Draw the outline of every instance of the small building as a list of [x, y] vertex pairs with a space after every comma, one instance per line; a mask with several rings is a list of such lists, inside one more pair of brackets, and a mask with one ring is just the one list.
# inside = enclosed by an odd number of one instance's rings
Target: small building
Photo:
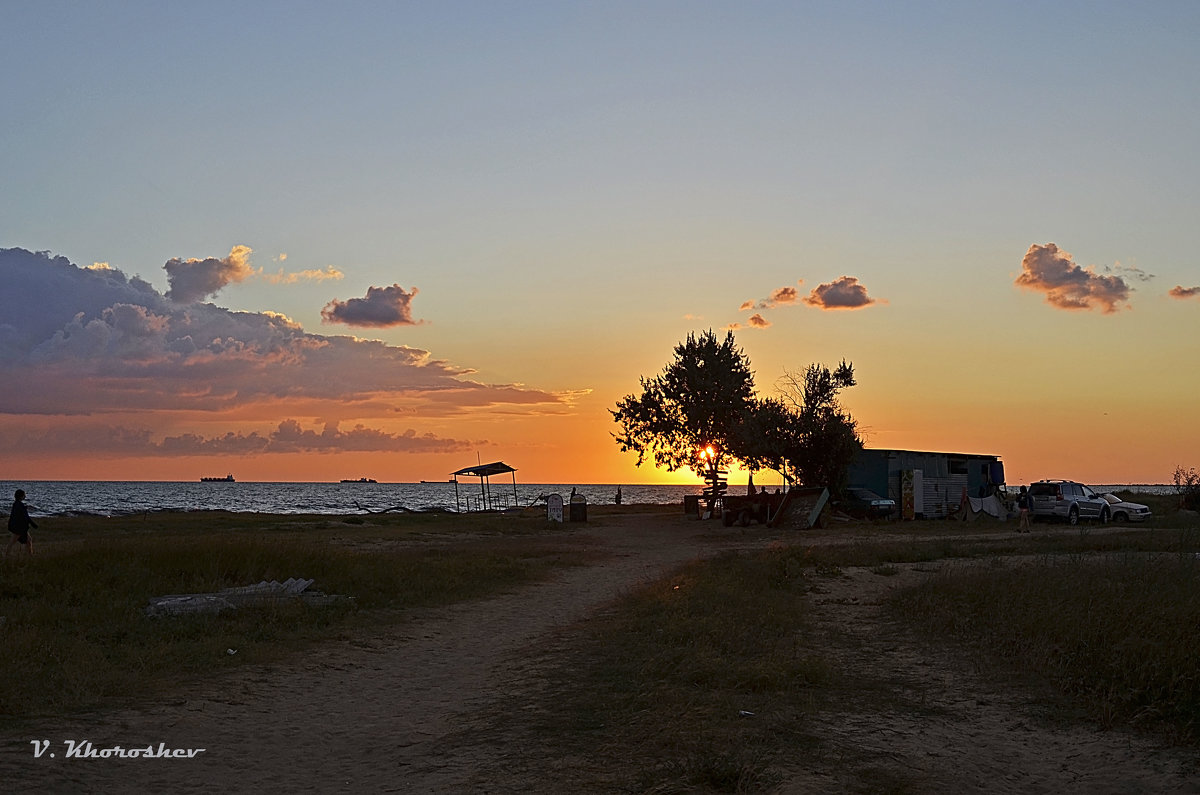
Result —
[[1004, 485], [1003, 463], [994, 455], [879, 449], [863, 449], [851, 466], [848, 475], [848, 484], [853, 487], [863, 487], [894, 500], [900, 508], [901, 518], [943, 518], [959, 507], [964, 490], [969, 497], [988, 496]]

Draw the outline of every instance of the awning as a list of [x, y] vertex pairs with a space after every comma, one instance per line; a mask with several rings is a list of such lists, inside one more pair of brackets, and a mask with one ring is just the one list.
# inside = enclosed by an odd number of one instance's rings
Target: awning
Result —
[[493, 463], [477, 465], [473, 467], [464, 468], [452, 473], [453, 476], [487, 477], [516, 471], [516, 469], [502, 462], [493, 462]]

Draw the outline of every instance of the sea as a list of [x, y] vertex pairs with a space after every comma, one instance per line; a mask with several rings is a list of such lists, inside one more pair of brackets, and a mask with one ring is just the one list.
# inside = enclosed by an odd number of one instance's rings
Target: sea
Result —
[[[567, 504], [573, 493], [584, 496], [588, 504], [615, 504], [617, 484], [525, 484], [493, 480], [485, 490], [478, 480], [455, 482], [398, 483], [344, 482], [223, 482], [69, 481], [0, 481], [0, 512], [7, 513], [7, 503], [17, 488], [26, 491], [26, 503], [33, 517], [85, 515], [116, 516], [162, 511], [198, 511], [217, 510], [285, 514], [323, 514], [338, 515], [390, 510], [467, 512], [485, 508], [502, 509], [543, 503], [550, 494], [559, 494]], [[681, 504], [685, 495], [700, 494], [703, 485], [620, 485], [623, 504]]]
[[[44, 481], [0, 481], [0, 512], [7, 513], [8, 498], [19, 488], [27, 492], [26, 503], [34, 517], [85, 515], [116, 516], [162, 511], [201, 511], [216, 510], [284, 514], [322, 514], [339, 515], [390, 510], [467, 512], [486, 508], [503, 509], [544, 503], [551, 493], [560, 495], [566, 504], [573, 494], [582, 495], [589, 505], [613, 505], [616, 500], [617, 484], [513, 484], [497, 480], [484, 489], [478, 481], [406, 483], [254, 482]], [[620, 485], [623, 504], [681, 505], [684, 496], [702, 493], [702, 484], [693, 485]], [[1095, 485], [1095, 490], [1159, 494], [1174, 494], [1174, 486], [1159, 484]], [[731, 494], [743, 487], [731, 486]]]

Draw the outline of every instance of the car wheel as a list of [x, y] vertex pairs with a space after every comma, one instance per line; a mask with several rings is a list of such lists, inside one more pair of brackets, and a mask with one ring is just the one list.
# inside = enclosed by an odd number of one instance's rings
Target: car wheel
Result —
[[1108, 507], [1103, 507], [1100, 513], [1099, 520], [1100, 524], [1107, 524], [1110, 517], [1110, 513]]
[[1067, 521], [1069, 525], [1077, 525], [1079, 519], [1079, 515], [1077, 506], [1071, 506], [1068, 514]]
[[1118, 512], [1113, 516], [1113, 520], [1117, 522], [1128, 522], [1128, 515], [1123, 512]]

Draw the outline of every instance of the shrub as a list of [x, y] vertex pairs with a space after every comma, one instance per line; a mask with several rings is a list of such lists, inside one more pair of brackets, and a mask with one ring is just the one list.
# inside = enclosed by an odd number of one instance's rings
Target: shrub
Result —
[[1200, 474], [1195, 467], [1185, 469], [1183, 466], [1177, 466], [1173, 475], [1173, 483], [1181, 499], [1181, 507], [1191, 510], [1200, 510]]

